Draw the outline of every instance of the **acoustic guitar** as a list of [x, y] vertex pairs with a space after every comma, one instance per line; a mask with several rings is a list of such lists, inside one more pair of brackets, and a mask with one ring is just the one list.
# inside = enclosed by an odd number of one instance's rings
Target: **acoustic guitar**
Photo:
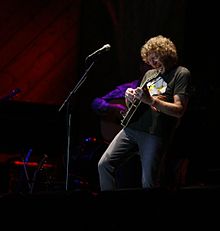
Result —
[[[141, 103], [141, 101], [137, 99], [134, 102], [129, 105], [127, 112], [123, 115], [123, 119], [121, 121], [121, 125], [124, 127], [126, 127], [129, 123], [131, 119], [135, 113]], [[147, 84], [151, 81], [157, 77], [158, 77], [159, 73], [158, 72], [154, 72], [151, 76], [146, 79], [144, 83], [140, 86], [143, 90], [144, 92], [148, 91], [148, 89]]]

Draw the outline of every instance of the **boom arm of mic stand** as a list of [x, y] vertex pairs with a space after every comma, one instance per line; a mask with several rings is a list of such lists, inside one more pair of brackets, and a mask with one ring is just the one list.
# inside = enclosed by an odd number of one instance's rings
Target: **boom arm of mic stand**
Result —
[[86, 79], [87, 75], [87, 74], [91, 68], [94, 64], [94, 62], [92, 62], [88, 68], [86, 70], [82, 77], [71, 92], [69, 94], [67, 98], [65, 99], [63, 103], [59, 109], [60, 112], [62, 109], [66, 104], [69, 100], [73, 93], [75, 93]]
[[70, 141], [71, 125], [71, 114], [69, 108], [69, 100], [73, 94], [73, 93], [77, 93], [76, 92], [82, 84], [86, 79], [89, 71], [94, 64], [94, 60], [85, 71], [85, 72], [79, 81], [74, 88], [69, 94], [67, 98], [65, 99], [63, 103], [59, 109], [59, 113], [61, 111], [63, 107], [67, 104], [67, 145], [66, 162], [66, 178], [65, 187], [66, 191], [68, 190], [69, 180], [69, 165], [70, 151], [70, 147], [71, 139]]

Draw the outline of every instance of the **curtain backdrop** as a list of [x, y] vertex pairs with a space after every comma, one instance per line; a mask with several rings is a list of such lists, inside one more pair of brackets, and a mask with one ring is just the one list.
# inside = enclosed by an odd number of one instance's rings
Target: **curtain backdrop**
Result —
[[[91, 102], [94, 97], [103, 95], [117, 85], [140, 77], [141, 71], [140, 48], [146, 39], [159, 34], [169, 37], [175, 42], [179, 52], [180, 61], [192, 71], [193, 81], [195, 85], [195, 93], [192, 100], [193, 105], [191, 116], [192, 120], [189, 130], [184, 134], [192, 136], [192, 145], [194, 146], [193, 137], [197, 137], [206, 143], [207, 139], [198, 134], [213, 134], [220, 115], [215, 111], [219, 88], [219, 83], [217, 58], [219, 47], [218, 19], [219, 15], [217, 4], [213, 1], [203, 2], [196, 2], [185, 0], [140, 0], [136, 1], [120, 0], [52, 0], [43, 1], [35, 0], [9, 0], [0, 2], [0, 100], [10, 99], [15, 102], [23, 102], [34, 104], [55, 105], [58, 109], [84, 74], [86, 69], [85, 58], [90, 54], [106, 44], [111, 44], [111, 49], [98, 58], [89, 72], [86, 80], [71, 98], [71, 103], [73, 134], [80, 138], [96, 135], [98, 130], [98, 119], [91, 108]], [[197, 151], [198, 146], [192, 151]]]

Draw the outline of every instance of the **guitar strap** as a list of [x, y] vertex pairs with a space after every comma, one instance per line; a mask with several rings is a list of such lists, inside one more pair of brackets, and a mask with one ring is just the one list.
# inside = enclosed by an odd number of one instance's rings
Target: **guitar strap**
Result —
[[159, 76], [160, 72], [156, 70], [154, 70], [153, 73], [149, 73], [149, 76], [145, 76], [147, 77], [141, 82], [140, 87], [143, 88], [147, 83], [156, 78]]

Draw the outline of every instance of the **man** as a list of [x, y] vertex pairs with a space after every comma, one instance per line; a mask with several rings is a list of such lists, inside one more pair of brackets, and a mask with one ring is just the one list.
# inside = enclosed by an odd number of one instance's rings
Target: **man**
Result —
[[179, 65], [177, 51], [175, 45], [169, 38], [160, 35], [151, 38], [144, 44], [141, 50], [141, 56], [143, 61], [153, 68], [147, 71], [143, 77], [140, 86], [135, 88], [128, 88], [125, 93], [126, 102], [128, 109], [122, 120], [123, 127], [111, 142], [98, 163], [98, 167], [100, 186], [101, 191], [111, 191], [117, 189], [115, 174], [117, 170], [123, 163], [129, 159], [134, 152], [133, 150], [138, 150], [140, 157], [142, 169], [142, 187], [145, 189], [150, 189], [158, 186], [158, 181], [163, 160], [167, 151], [176, 128], [185, 112], [189, 101], [191, 84], [190, 71], [185, 67]]

